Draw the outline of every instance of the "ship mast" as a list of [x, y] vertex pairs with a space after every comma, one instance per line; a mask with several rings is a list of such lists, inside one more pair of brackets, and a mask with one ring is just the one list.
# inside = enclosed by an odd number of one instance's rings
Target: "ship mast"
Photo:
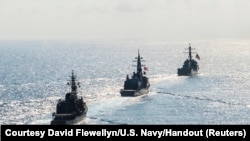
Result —
[[137, 65], [137, 74], [141, 76], [142, 76], [142, 68], [140, 67], [142, 67], [141, 63], [141, 59], [140, 54], [138, 49]]
[[79, 81], [77, 84], [76, 77], [74, 74], [73, 70], [72, 69], [72, 73], [70, 82], [66, 83], [71, 86], [71, 93], [77, 94], [77, 87], [79, 86], [80, 88]]
[[189, 60], [192, 60], [192, 54], [191, 50], [192, 50], [191, 48], [191, 44], [189, 42], [189, 49], [188, 47], [189, 51]]

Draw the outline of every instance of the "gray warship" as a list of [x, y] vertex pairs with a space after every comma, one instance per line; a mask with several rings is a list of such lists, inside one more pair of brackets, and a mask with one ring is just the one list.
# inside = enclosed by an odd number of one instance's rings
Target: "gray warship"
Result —
[[77, 83], [76, 77], [74, 74], [73, 69], [72, 71], [71, 80], [66, 84], [70, 86], [70, 92], [66, 93], [65, 98], [64, 100], [60, 99], [59, 100], [56, 106], [56, 112], [52, 113], [53, 120], [51, 121], [51, 125], [72, 125], [76, 124], [84, 119], [86, 116], [88, 109], [86, 102], [84, 102], [83, 98], [78, 96], [78, 88], [80, 87], [80, 83], [78, 81]]
[[146, 72], [148, 69], [144, 64], [143, 66], [141, 62], [144, 61], [140, 54], [139, 49], [138, 51], [138, 55], [139, 56], [135, 57], [137, 64], [138, 65], [135, 65], [137, 69], [137, 72], [133, 72], [133, 74], [131, 78], [130, 79], [128, 74], [124, 83], [123, 89], [120, 90], [121, 97], [122, 96], [138, 96], [143, 95], [148, 93], [149, 91], [150, 84], [149, 79], [150, 78], [146, 77]]
[[[178, 76], [192, 76], [197, 74], [199, 70], [199, 66], [198, 62], [194, 59], [193, 58], [192, 54], [196, 52], [193, 52], [192, 53], [193, 48], [191, 48], [191, 44], [189, 44], [188, 51], [188, 59], [185, 60], [182, 67], [177, 69], [177, 72]], [[195, 58], [199, 60], [200, 60], [200, 58], [198, 54], [196, 53], [196, 54]]]

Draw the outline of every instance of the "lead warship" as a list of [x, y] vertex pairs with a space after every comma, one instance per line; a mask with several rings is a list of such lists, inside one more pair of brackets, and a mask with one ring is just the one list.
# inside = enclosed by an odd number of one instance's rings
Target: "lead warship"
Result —
[[[185, 60], [183, 64], [182, 68], [178, 68], [177, 72], [178, 76], [192, 76], [197, 74], [199, 70], [199, 66], [198, 62], [194, 59], [193, 58], [192, 54], [196, 52], [193, 52], [192, 53], [193, 48], [191, 48], [191, 44], [189, 44], [188, 51], [188, 59]], [[196, 54], [195, 58], [199, 60], [200, 60], [200, 58], [198, 54], [196, 53]]]
[[70, 86], [70, 92], [66, 93], [65, 98], [64, 100], [60, 99], [59, 100], [56, 106], [56, 112], [52, 113], [53, 119], [51, 122], [51, 125], [71, 125], [76, 124], [85, 118], [88, 110], [87, 104], [84, 101], [82, 97], [78, 97], [78, 88], [80, 87], [80, 83], [78, 81], [77, 83], [76, 77], [74, 74], [73, 69], [72, 71], [71, 80], [66, 84]]
[[[145, 94], [149, 92], [149, 89], [150, 85], [148, 77], [145, 76], [148, 69], [146, 66], [141, 64], [143, 58], [141, 57], [140, 56], [139, 49], [138, 51], [138, 57], [136, 57], [134, 58], [138, 60], [134, 60], [137, 61], [137, 65], [135, 65], [137, 69], [137, 72], [133, 72], [133, 74], [131, 78], [127, 75], [126, 80], [124, 82], [124, 88], [120, 90], [121, 97], [122, 96], [139, 96]], [[142, 66], [144, 68], [144, 72], [142, 68]]]

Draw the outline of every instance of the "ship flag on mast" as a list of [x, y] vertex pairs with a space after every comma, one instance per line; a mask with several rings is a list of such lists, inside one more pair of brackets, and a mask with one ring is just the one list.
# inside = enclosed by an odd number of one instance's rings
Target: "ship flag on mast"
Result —
[[195, 57], [199, 60], [200, 60], [200, 57], [197, 53]]

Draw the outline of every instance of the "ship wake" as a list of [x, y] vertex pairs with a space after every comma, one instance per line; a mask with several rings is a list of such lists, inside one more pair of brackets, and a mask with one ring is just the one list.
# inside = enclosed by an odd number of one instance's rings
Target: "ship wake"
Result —
[[233, 105], [241, 106], [250, 107], [250, 105], [242, 103], [239, 103], [226, 101], [219, 99], [206, 98], [202, 97], [194, 96], [187, 95], [177, 94], [169, 92], [163, 92], [159, 91], [156, 93], [162, 94], [169, 95], [181, 98], [184, 99], [182, 98], [191, 99], [203, 101], [217, 102], [222, 104]]

